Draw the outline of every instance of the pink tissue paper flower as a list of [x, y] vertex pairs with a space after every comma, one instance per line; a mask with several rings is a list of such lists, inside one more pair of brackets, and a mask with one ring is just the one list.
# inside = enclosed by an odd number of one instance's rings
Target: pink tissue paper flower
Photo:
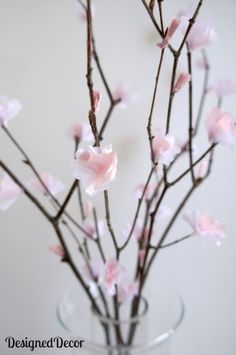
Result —
[[145, 248], [144, 250], [143, 248], [141, 251], [140, 249], [139, 256], [139, 262], [140, 266], [143, 266], [145, 258], [146, 252]]
[[234, 145], [236, 142], [236, 127], [235, 123], [231, 114], [226, 112], [222, 112], [219, 108], [213, 108], [209, 111], [207, 123], [208, 135], [209, 140], [214, 143], [220, 143], [223, 145], [229, 145], [227, 146]]
[[203, 161], [199, 164], [199, 168], [198, 173], [196, 177], [202, 179], [206, 176], [209, 164], [207, 161]]
[[197, 59], [196, 64], [196, 66], [198, 69], [205, 70], [209, 68], [209, 64], [207, 60], [208, 59], [202, 56], [201, 57]]
[[158, 46], [162, 49], [166, 48], [169, 44], [169, 43], [176, 31], [181, 21], [179, 18], [174, 18], [171, 23], [164, 38], [161, 43], [158, 44]]
[[5, 210], [9, 208], [17, 199], [19, 196], [22, 190], [21, 189], [12, 179], [7, 173], [4, 173], [1, 179], [0, 180], [0, 208], [1, 210]]
[[79, 122], [74, 124], [70, 127], [69, 134], [72, 139], [76, 139], [80, 141], [84, 141], [91, 142], [93, 137], [91, 129], [90, 124], [86, 123], [79, 123]]
[[65, 185], [57, 178], [52, 175], [53, 174], [48, 173], [44, 173], [40, 175], [41, 181], [42, 179], [43, 184], [36, 178], [32, 179], [28, 184], [28, 186], [37, 191], [44, 194], [47, 194], [46, 187], [51, 194], [51, 195], [55, 196], [59, 193], [63, 191], [65, 189]]
[[[189, 34], [188, 33], [187, 41], [190, 51], [207, 47], [208, 46], [215, 43], [217, 39], [217, 36], [213, 28], [211, 19], [207, 18], [202, 18], [198, 17]], [[187, 15], [180, 17], [181, 21], [180, 28], [183, 34], [185, 34], [189, 24], [189, 20], [192, 16]]]
[[[146, 189], [144, 196], [145, 201], [146, 200], [149, 200], [152, 196], [157, 186], [157, 184], [149, 184]], [[135, 190], [135, 197], [139, 199], [141, 198], [144, 191], [145, 185], [146, 184], [142, 183], [138, 185]]]
[[208, 92], [212, 91], [213, 92], [220, 98], [236, 93], [236, 85], [230, 80], [224, 79], [226, 80], [220, 80], [213, 85], [208, 88]]
[[128, 85], [122, 82], [117, 86], [117, 87], [113, 93], [113, 99], [116, 100], [120, 100], [119, 106], [123, 109], [125, 109], [134, 96], [134, 95]]
[[122, 303], [126, 302], [130, 302], [132, 301], [134, 297], [138, 295], [139, 287], [139, 282], [137, 281], [130, 281], [128, 275], [129, 274], [124, 273], [121, 278], [118, 287], [118, 296], [119, 302], [123, 302]]
[[105, 289], [107, 293], [113, 296], [116, 294], [116, 287], [119, 283], [124, 272], [124, 268], [120, 265], [116, 259], [112, 258], [110, 259], [109, 259], [105, 265], [104, 269], [101, 274], [99, 280], [100, 285]]
[[220, 239], [225, 237], [225, 233], [224, 231], [225, 227], [219, 221], [214, 219], [210, 216], [208, 212], [205, 212], [201, 213], [198, 211], [194, 211], [186, 213], [185, 212], [184, 218], [192, 227], [194, 231], [194, 233], [200, 236], [207, 237], [212, 237], [216, 239], [216, 244], [218, 245], [222, 244]]
[[[138, 242], [142, 236], [143, 232], [143, 222], [141, 219], [137, 219], [132, 233], [132, 238], [136, 241]], [[123, 230], [123, 233], [122, 233], [125, 238], [125, 240], [127, 239], [131, 231], [132, 225], [129, 223], [127, 223]], [[144, 240], [147, 240], [148, 235], [148, 231], [147, 227], [144, 231]]]
[[[83, 227], [86, 232], [91, 235], [91, 236], [95, 241], [97, 238], [97, 233], [95, 223], [90, 221], [86, 219], [83, 223]], [[97, 222], [97, 224], [99, 236], [103, 236], [104, 234], [104, 221], [101, 219], [100, 218]]]
[[94, 259], [96, 258], [89, 260], [89, 264], [85, 264], [82, 268], [82, 275], [84, 280], [88, 286], [91, 293], [94, 298], [98, 297], [99, 295], [98, 289], [98, 285], [97, 281], [103, 270], [104, 266], [104, 264], [102, 260], [100, 259]]
[[84, 207], [84, 211], [85, 217], [86, 219], [91, 216], [92, 213], [94, 208], [94, 205], [91, 200], [87, 200], [86, 202], [85, 200]]
[[52, 245], [49, 250], [55, 254], [56, 255], [62, 258], [63, 258], [65, 257], [65, 253], [64, 249], [61, 244], [55, 244], [57, 245]]
[[0, 96], [0, 126], [6, 126], [7, 128], [9, 121], [10, 121], [20, 112], [22, 108], [22, 104], [16, 99], [7, 97], [8, 96]]
[[153, 140], [152, 147], [153, 145], [153, 150], [155, 158], [156, 161], [161, 163], [166, 166], [167, 166], [172, 162], [175, 157], [180, 151], [179, 147], [177, 146], [175, 142], [175, 138], [169, 134], [165, 135], [165, 134], [162, 130], [158, 130], [158, 131]]
[[191, 79], [191, 75], [190, 75], [187, 73], [181, 72], [173, 88], [173, 91], [176, 92], [180, 91]]
[[94, 196], [99, 192], [107, 189], [110, 185], [111, 181], [115, 179], [117, 170], [117, 154], [114, 152], [112, 152], [112, 146], [108, 145], [103, 148], [101, 147], [93, 147], [91, 146], [87, 149], [79, 149], [76, 154], [76, 158], [73, 165], [73, 174], [74, 178], [80, 180], [84, 186], [86, 191], [90, 196]]
[[98, 112], [99, 111], [102, 97], [101, 92], [97, 91], [95, 91], [93, 92], [94, 104], [95, 108], [95, 112]]

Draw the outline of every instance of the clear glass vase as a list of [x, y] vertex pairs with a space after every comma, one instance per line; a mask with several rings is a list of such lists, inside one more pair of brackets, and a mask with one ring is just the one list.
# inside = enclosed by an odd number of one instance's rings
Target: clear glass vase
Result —
[[71, 349], [71, 354], [98, 355], [96, 354], [113, 355], [131, 355], [135, 354], [144, 355], [170, 355], [170, 342], [175, 331], [179, 327], [184, 315], [184, 307], [182, 299], [177, 292], [170, 288], [159, 285], [155, 294], [148, 295], [148, 300], [141, 298], [138, 315], [134, 317], [130, 317], [131, 305], [127, 303], [120, 307], [120, 314], [119, 321], [109, 318], [99, 316], [87, 303], [84, 297], [81, 297], [82, 291], [78, 288], [74, 288], [65, 294], [58, 306], [57, 310], [58, 318], [64, 329], [68, 332], [68, 336], [72, 339], [84, 340], [83, 349]]

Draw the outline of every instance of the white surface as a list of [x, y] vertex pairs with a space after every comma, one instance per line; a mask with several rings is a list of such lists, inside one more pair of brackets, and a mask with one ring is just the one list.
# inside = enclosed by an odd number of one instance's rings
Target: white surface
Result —
[[[77, 8], [74, 0], [20, 0], [0, 0], [0, 93], [19, 98], [24, 105], [24, 110], [11, 126], [12, 131], [30, 154], [42, 171], [50, 171], [69, 184], [72, 180], [70, 164], [73, 146], [65, 133], [71, 122], [86, 119], [88, 103], [85, 87], [85, 26], [80, 23], [76, 14]], [[214, 176], [191, 199], [190, 206], [208, 210], [227, 225], [227, 238], [221, 248], [216, 248], [214, 243], [197, 238], [163, 252], [152, 274], [152, 284], [158, 283], [157, 279], [164, 279], [178, 288], [185, 300], [187, 311], [184, 323], [173, 341], [173, 355], [234, 355], [236, 346], [235, 330], [235, 301], [236, 297], [235, 266], [236, 243], [235, 234], [235, 203], [236, 199], [235, 182], [236, 176], [235, 163], [236, 151], [219, 148], [213, 172]], [[126, 111], [117, 109], [113, 118], [113, 124], [107, 131], [107, 140], [112, 142], [119, 155], [119, 175], [110, 195], [115, 228], [120, 231], [125, 223], [131, 218], [135, 202], [131, 194], [134, 187], [147, 176], [148, 166], [147, 156], [148, 146], [146, 136], [141, 142], [136, 139], [145, 129], [145, 122], [148, 113], [159, 52], [155, 45], [158, 38], [140, 1], [134, 0], [95, 0], [96, 14], [95, 26], [98, 50], [108, 79], [113, 88], [124, 79], [138, 92], [139, 100], [131, 104]], [[74, 280], [69, 270], [47, 251], [49, 246], [57, 241], [52, 230], [36, 210], [22, 197], [8, 212], [0, 214], [0, 253], [1, 267], [0, 272], [1, 286], [0, 309], [0, 353], [5, 355], [9, 353], [26, 354], [25, 350], [10, 352], [5, 347], [4, 338], [10, 335], [19, 338], [45, 338], [63, 334], [55, 315], [55, 303]], [[235, 32], [236, 1], [207, 0], [204, 12], [213, 17], [219, 37], [219, 43], [208, 51], [212, 67], [212, 79], [231, 78], [235, 81], [235, 55], [236, 51]], [[25, 181], [31, 176], [27, 168], [20, 165], [20, 157], [1, 132], [0, 145], [1, 155]], [[185, 111], [182, 101], [186, 98], [184, 93], [176, 99], [174, 111], [174, 130], [181, 136]], [[170, 0], [163, 3], [167, 5], [167, 23], [176, 12], [180, 2]], [[182, 236], [189, 229], [182, 222], [178, 222], [172, 232], [172, 238]], [[235, 114], [235, 96], [225, 99], [224, 108]], [[170, 73], [170, 59], [166, 64], [162, 80], [165, 87]], [[100, 123], [106, 111], [106, 98], [98, 118]], [[170, 205], [174, 206], [178, 195], [176, 190], [171, 198]], [[96, 73], [96, 88], [103, 88]], [[165, 104], [165, 96], [161, 93], [159, 102]], [[156, 125], [165, 112], [162, 107]], [[103, 214], [102, 201], [98, 197], [98, 203]], [[208, 108], [215, 102], [212, 96]], [[77, 213], [75, 200], [72, 209]], [[66, 354], [62, 349], [54, 353]], [[198, 98], [201, 87], [196, 87]], [[205, 139], [199, 149], [204, 149]], [[42, 351], [46, 355], [54, 352]], [[182, 69], [187, 64], [183, 60]]]

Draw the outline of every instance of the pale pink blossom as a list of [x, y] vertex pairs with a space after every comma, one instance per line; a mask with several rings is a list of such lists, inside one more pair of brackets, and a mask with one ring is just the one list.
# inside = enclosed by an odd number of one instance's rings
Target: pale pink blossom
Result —
[[111, 181], [115, 179], [117, 170], [117, 155], [112, 149], [111, 144], [103, 148], [101, 147], [93, 147], [91, 146], [87, 149], [79, 149], [76, 154], [76, 159], [73, 165], [73, 175], [75, 179], [79, 179], [82, 183], [85, 188], [86, 192], [91, 196], [93, 196], [99, 192], [107, 189], [110, 185]]
[[123, 303], [126, 302], [130, 302], [132, 301], [134, 297], [138, 295], [139, 287], [139, 281], [130, 281], [128, 275], [129, 274], [124, 273], [121, 278], [118, 287], [118, 300]]
[[[157, 187], [157, 184], [153, 184], [149, 183], [145, 190], [144, 197], [145, 200], [149, 200], [151, 198]], [[135, 190], [135, 197], [138, 197], [136, 198], [141, 199], [142, 196], [144, 191], [145, 187], [146, 184], [142, 183], [138, 185]]]
[[87, 200], [84, 204], [84, 214], [86, 219], [91, 216], [92, 213], [94, 208], [94, 205], [91, 200]]
[[9, 121], [10, 121], [21, 111], [22, 107], [22, 105], [17, 99], [11, 98], [7, 96], [0, 96], [0, 126], [6, 126], [7, 128]]
[[161, 43], [158, 44], [158, 46], [162, 49], [166, 48], [169, 45], [170, 41], [175, 33], [181, 21], [179, 18], [174, 18], [171, 23], [164, 38]]
[[113, 99], [116, 100], [120, 100], [119, 106], [124, 109], [126, 108], [128, 104], [132, 99], [134, 95], [131, 90], [126, 83], [121, 82], [117, 87], [113, 93]]
[[156, 214], [156, 219], [157, 219], [161, 220], [166, 218], [170, 216], [171, 212], [171, 209], [168, 207], [163, 205], [161, 206], [160, 206]]
[[55, 254], [56, 255], [62, 258], [66, 257], [65, 256], [65, 251], [61, 244], [55, 244], [57, 245], [52, 245], [49, 250]]
[[222, 99], [223, 98], [234, 93], [236, 93], [236, 85], [230, 80], [224, 79], [226, 80], [220, 80], [213, 85], [208, 88], [208, 91], [211, 91], [215, 93], [218, 97]]
[[90, 142], [93, 138], [92, 131], [90, 125], [87, 123], [79, 123], [79, 122], [74, 124], [70, 127], [69, 134], [72, 139], [76, 139], [81, 142], [83, 141]]
[[[211, 19], [209, 18], [205, 18], [197, 17], [196, 21], [192, 27], [192, 28], [189, 34], [188, 33], [187, 41], [190, 51], [207, 47], [208, 46], [215, 43], [217, 39], [217, 36], [213, 28]], [[181, 17], [181, 21], [180, 28], [184, 36], [186, 32], [189, 24], [189, 20], [192, 16], [186, 15]]]
[[196, 177], [200, 179], [202, 179], [206, 176], [208, 169], [209, 164], [208, 162], [204, 160], [205, 161], [203, 161], [199, 164], [199, 168], [198, 173]]
[[[181, 152], [185, 153], [189, 153], [189, 138], [179, 138], [175, 141], [177, 141], [177, 144], [180, 149]], [[195, 143], [192, 142], [192, 153], [193, 157], [199, 156], [198, 155], [199, 150]]]
[[21, 189], [6, 172], [5, 172], [0, 180], [0, 209], [2, 210], [6, 210], [16, 201], [20, 194], [22, 190]]
[[93, 92], [93, 96], [94, 102], [95, 112], [98, 112], [99, 111], [101, 102], [102, 96], [101, 92], [97, 91], [95, 91]]
[[60, 180], [49, 173], [42, 173], [40, 176], [41, 181], [37, 178], [32, 179], [28, 184], [29, 187], [35, 190], [40, 193], [47, 194], [47, 190], [49, 191], [52, 196], [56, 196], [57, 194], [61, 192], [65, 189], [65, 185]]
[[110, 258], [105, 265], [105, 266], [99, 278], [99, 282], [101, 286], [105, 289], [107, 293], [113, 296], [116, 294], [116, 287], [119, 283], [121, 279], [123, 273], [125, 272], [124, 269], [115, 258]]
[[236, 142], [236, 127], [235, 123], [231, 114], [226, 112], [222, 112], [219, 108], [215, 108], [211, 109], [208, 115], [207, 125], [208, 133], [208, 137], [211, 142], [216, 143], [220, 143], [224, 145], [234, 145]]
[[176, 92], [180, 91], [191, 79], [191, 75], [190, 75], [187, 73], [181, 72], [173, 88], [173, 91]]
[[[144, 231], [143, 228], [143, 222], [141, 219], [137, 219], [132, 233], [132, 238], [136, 241], [138, 242], [141, 238], [142, 236], [144, 237], [144, 241], [147, 241], [148, 236], [149, 232], [147, 228]], [[123, 236], [124, 236], [126, 240], [130, 234], [132, 227], [133, 226], [129, 223], [127, 223], [123, 230]]]
[[[98, 236], [97, 237], [97, 232], [95, 222], [89, 221], [91, 220], [86, 219], [83, 223], [83, 228], [92, 238], [92, 239], [96, 240]], [[104, 235], [104, 221], [101, 219], [100, 218], [97, 222], [97, 225], [99, 237]]]
[[99, 294], [98, 289], [98, 281], [99, 277], [103, 270], [104, 266], [104, 264], [102, 260], [100, 259], [91, 259], [89, 262], [82, 267], [82, 275], [84, 280], [88, 286], [90, 291], [93, 296], [94, 297], [98, 297]]
[[139, 262], [140, 266], [143, 266], [144, 264], [145, 259], [146, 251], [147, 250], [144, 249], [140, 250], [139, 255]]
[[202, 56], [201, 57], [197, 59], [196, 64], [196, 66], [198, 69], [205, 70], [209, 68], [209, 64], [206, 57]]
[[225, 229], [224, 225], [210, 216], [208, 212], [205, 212], [201, 213], [198, 211], [194, 211], [186, 213], [185, 212], [184, 218], [191, 226], [193, 229], [194, 233], [200, 236], [207, 237], [211, 237], [216, 239], [217, 246], [221, 244], [221, 239], [225, 237], [225, 234], [224, 229]]
[[177, 146], [175, 142], [175, 138], [169, 134], [164, 135], [166, 134], [162, 131], [160, 129], [154, 137], [152, 145], [153, 147], [153, 151], [155, 158], [156, 161], [161, 163], [166, 166], [167, 166], [173, 161], [175, 157], [180, 151], [179, 147]]

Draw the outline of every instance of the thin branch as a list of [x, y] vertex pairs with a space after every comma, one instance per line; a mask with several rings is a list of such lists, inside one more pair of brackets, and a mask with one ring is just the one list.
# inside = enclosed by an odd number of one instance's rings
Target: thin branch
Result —
[[101, 256], [104, 263], [106, 263], [106, 258], [104, 252], [102, 248], [100, 237], [98, 225], [97, 214], [95, 208], [93, 208], [93, 214], [95, 226], [97, 238], [95, 241], [97, 245]]
[[[163, 39], [165, 35], [165, 34], [160, 27], [156, 21], [156, 20], [153, 14], [149, 8], [149, 7], [145, 0], [141, 0], [154, 26], [161, 37]], [[175, 52], [174, 48], [170, 45], [168, 45], [168, 47], [172, 53], [173, 54], [175, 54]]]
[[69, 203], [74, 192], [77, 187], [77, 180], [75, 180], [70, 189], [62, 205], [61, 206], [61, 207], [55, 217], [55, 221], [58, 221], [59, 220], [61, 216], [64, 212], [68, 204]]
[[146, 275], [148, 275], [149, 271], [154, 260], [160, 248], [160, 247], [164, 241], [176, 219], [186, 204], [188, 200], [194, 191], [196, 189], [197, 185], [193, 185], [189, 190], [180, 204], [169, 223], [165, 230], [156, 247], [151, 257], [141, 280], [141, 283], [145, 283], [144, 282], [146, 278]]
[[198, 132], [201, 119], [203, 111], [206, 98], [206, 94], [208, 86], [209, 78], [209, 72], [210, 68], [206, 54], [205, 50], [202, 50], [202, 55], [205, 66], [204, 80], [203, 84], [203, 88], [201, 97], [199, 105], [198, 112], [194, 129], [193, 136], [196, 136], [197, 132]]
[[119, 249], [114, 232], [111, 222], [110, 212], [109, 199], [108, 194], [106, 189], [104, 192], [105, 209], [106, 213], [106, 218], [107, 226], [111, 236], [115, 249], [117, 257], [117, 260], [119, 257]]
[[12, 179], [22, 190], [29, 199], [41, 212], [47, 219], [48, 221], [52, 222], [53, 217], [50, 215], [44, 207], [31, 193], [22, 183], [18, 178], [10, 169], [1, 159], [0, 161], [0, 165], [3, 169]]
[[98, 137], [98, 133], [96, 119], [94, 95], [92, 76], [92, 60], [93, 48], [92, 50], [93, 45], [92, 43], [93, 39], [92, 24], [91, 3], [91, 0], [87, 0], [87, 12], [86, 10], [87, 16], [87, 74], [86, 74], [88, 90], [89, 90], [90, 106], [89, 114], [88, 114], [90, 125], [94, 136], [95, 142], [97, 147], [98, 146], [100, 145]]
[[189, 19], [189, 24], [186, 31], [180, 46], [177, 52], [179, 54], [180, 54], [184, 46], [188, 36], [196, 20], [197, 16], [198, 16], [204, 0], [200, 0], [193, 15], [191, 19]]
[[[53, 196], [47, 186], [42, 179], [35, 166], [29, 156], [17, 141], [13, 136], [9, 130], [4, 126], [1, 127], [11, 141], [16, 147], [23, 156], [25, 160], [24, 161], [25, 164], [28, 165], [40, 183], [51, 200], [55, 202], [56, 206], [61, 209], [61, 205], [57, 199]], [[64, 213], [67, 218], [81, 231], [90, 237], [91, 237], [71, 216], [68, 212], [64, 210]]]
[[152, 142], [154, 137], [153, 138], [152, 129], [152, 120], [155, 103], [156, 99], [157, 89], [159, 81], [164, 55], [165, 50], [163, 49], [161, 52], [161, 54], [158, 66], [157, 71], [155, 82], [154, 90], [152, 98], [152, 100], [148, 121], [147, 129], [149, 142], [151, 154], [151, 159], [153, 164], [155, 163], [155, 159], [154, 155]]
[[128, 236], [126, 241], [125, 242], [119, 249], [120, 252], [127, 246], [132, 236], [138, 218], [142, 203], [144, 199], [144, 197], [146, 193], [148, 186], [151, 180], [153, 174], [156, 168], [156, 165], [154, 165], [151, 170], [149, 174], [148, 178], [144, 187], [141, 198], [138, 200], [138, 204], [134, 218], [131, 229]]
[[[215, 143], [213, 143], [193, 164], [192, 167], [196, 166], [196, 165], [200, 162], [214, 149], [217, 144]], [[171, 182], [169, 182], [169, 186], [173, 186], [174, 185], [178, 182], [184, 177], [191, 171], [191, 168], [189, 168], [186, 170], [176, 178], [176, 179]]]
[[170, 88], [169, 97], [168, 107], [167, 112], [166, 129], [166, 134], [168, 134], [170, 129], [170, 122], [172, 110], [173, 102], [175, 94], [174, 88], [174, 84], [175, 84], [177, 68], [179, 59], [179, 55], [175, 55], [174, 58], [173, 68], [172, 71]]
[[188, 148], [189, 152], [189, 161], [191, 172], [191, 176], [193, 184], [195, 184], [195, 178], [193, 164], [193, 145], [192, 141], [193, 135], [193, 93], [192, 78], [193, 80], [192, 73], [192, 58], [191, 53], [189, 49], [189, 47], [187, 44], [187, 51], [188, 67], [188, 71], [191, 78], [189, 82], [189, 130], [189, 144]]
[[[169, 247], [180, 243], [194, 236], [192, 235], [194, 234], [190, 234], [188, 235], [187, 235], [181, 238], [169, 243], [162, 245], [159, 246], [159, 249], [161, 249]], [[157, 248], [156, 246], [150, 245], [149, 248], [152, 249], [156, 250]]]
[[159, 14], [161, 25], [162, 34], [163, 33], [165, 33], [164, 26], [163, 15], [162, 4], [163, 0], [157, 0], [158, 4]]

